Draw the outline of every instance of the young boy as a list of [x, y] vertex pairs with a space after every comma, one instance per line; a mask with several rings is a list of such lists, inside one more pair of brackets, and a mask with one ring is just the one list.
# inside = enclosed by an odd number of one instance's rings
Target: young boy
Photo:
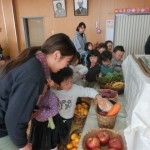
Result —
[[103, 51], [100, 55], [101, 64], [100, 67], [101, 72], [102, 76], [104, 76], [108, 74], [109, 73], [113, 72], [113, 67], [111, 63], [112, 57], [112, 53], [109, 51]]
[[91, 88], [85, 88], [81, 86], [73, 84], [72, 80], [73, 74], [73, 72], [71, 68], [67, 67], [63, 69], [56, 73], [52, 73], [51, 75], [51, 79], [57, 84], [58, 84], [58, 89], [51, 89], [54, 94], [58, 97], [59, 101], [59, 113], [63, 121], [66, 126], [67, 132], [66, 131], [66, 136], [62, 139], [61, 143], [64, 144], [65, 144], [66, 141], [70, 131], [72, 120], [72, 119], [74, 115], [77, 99], [79, 97], [85, 97], [96, 98], [98, 105], [100, 105], [102, 109], [102, 110], [109, 111], [111, 106], [110, 107], [110, 102], [107, 100], [102, 98], [97, 91]]
[[125, 52], [124, 48], [122, 47], [124, 46], [116, 46], [113, 51], [113, 57], [111, 62], [112, 62], [113, 67], [114, 71], [119, 72], [123, 71], [122, 70], [122, 65], [121, 67], [123, 60], [122, 59]]

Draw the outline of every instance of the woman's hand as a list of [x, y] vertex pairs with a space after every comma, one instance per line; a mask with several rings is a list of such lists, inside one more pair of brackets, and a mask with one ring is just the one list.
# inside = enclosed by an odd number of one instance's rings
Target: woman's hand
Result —
[[32, 150], [32, 144], [31, 143], [27, 143], [24, 147], [19, 149], [20, 150]]
[[107, 106], [106, 104], [106, 100], [105, 99], [100, 96], [102, 95], [97, 94], [99, 95], [96, 95], [97, 104], [101, 106], [103, 110], [106, 110]]

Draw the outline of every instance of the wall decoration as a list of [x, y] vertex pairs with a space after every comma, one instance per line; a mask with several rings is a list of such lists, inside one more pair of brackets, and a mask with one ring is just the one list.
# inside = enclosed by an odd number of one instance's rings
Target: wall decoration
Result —
[[105, 38], [106, 41], [109, 40], [113, 41], [114, 29], [114, 20], [106, 20], [106, 40]]
[[74, 15], [77, 16], [84, 16], [88, 15], [88, 0], [74, 0]]
[[119, 9], [115, 9], [114, 12], [114, 13], [118, 14], [127, 13], [149, 13], [150, 12], [150, 8], [122, 8], [124, 9], [120, 8]]
[[54, 16], [59, 18], [60, 17], [65, 17], [66, 15], [66, 11], [65, 0], [53, 0]]

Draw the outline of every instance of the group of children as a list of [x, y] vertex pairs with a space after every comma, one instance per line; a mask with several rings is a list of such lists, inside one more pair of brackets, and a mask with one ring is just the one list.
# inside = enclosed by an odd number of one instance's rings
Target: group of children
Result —
[[65, 147], [66, 143], [71, 127], [73, 116], [74, 116], [75, 108], [78, 97], [84, 97], [95, 98], [99, 106], [101, 106], [101, 109], [105, 111], [109, 111], [110, 105], [111, 105], [109, 101], [102, 98], [96, 90], [92, 88], [84, 87], [83, 86], [85, 82], [88, 83], [88, 82], [92, 83], [96, 81], [96, 76], [100, 74], [103, 76], [110, 72], [116, 71], [119, 72], [121, 71], [121, 67], [122, 59], [124, 52], [124, 48], [121, 46], [116, 46], [113, 51], [111, 51], [112, 47], [107, 48], [107, 45], [102, 43], [98, 45], [98, 46], [94, 51], [92, 43], [88, 42], [86, 45], [87, 51], [85, 55], [83, 64], [80, 61], [80, 55], [78, 52], [69, 66], [63, 69], [56, 73], [50, 73], [51, 80], [55, 83], [49, 86], [51, 86], [49, 90], [41, 96], [37, 105], [37, 109], [33, 116], [30, 134], [30, 141], [32, 144], [32, 150], [45, 150], [56, 149], [59, 144]]
[[117, 72], [121, 72], [122, 70], [121, 63], [122, 65], [122, 59], [125, 52], [123, 46], [117, 46], [113, 48], [113, 43], [110, 41], [106, 41], [105, 43], [101, 43], [97, 45], [97, 46], [93, 51], [93, 46], [91, 42], [86, 43], [85, 50], [86, 48], [86, 53], [84, 59], [83, 65], [87, 66], [88, 70], [88, 72], [84, 75], [86, 80], [85, 85], [86, 86], [94, 87], [93, 86], [96, 81], [96, 77], [99, 76], [103, 76], [107, 75], [107, 74], [115, 71]]

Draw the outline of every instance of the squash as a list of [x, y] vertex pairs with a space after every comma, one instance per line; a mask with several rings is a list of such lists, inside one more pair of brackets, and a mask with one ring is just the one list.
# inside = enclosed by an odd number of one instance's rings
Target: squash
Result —
[[120, 110], [121, 109], [121, 105], [119, 103], [115, 103], [117, 104], [114, 104], [110, 111], [105, 115], [108, 116], [113, 116], [117, 114]]

